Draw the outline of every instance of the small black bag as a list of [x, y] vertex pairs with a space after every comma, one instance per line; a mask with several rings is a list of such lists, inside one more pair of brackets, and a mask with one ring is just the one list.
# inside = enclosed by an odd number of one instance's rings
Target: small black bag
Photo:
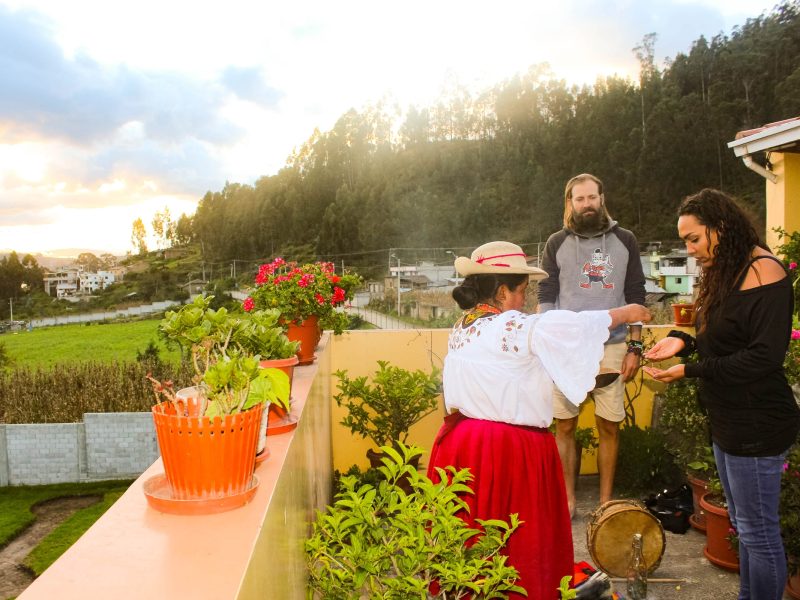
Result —
[[692, 492], [688, 485], [684, 484], [673, 490], [664, 490], [656, 495], [651, 494], [644, 502], [649, 511], [658, 518], [665, 530], [683, 535], [689, 528], [689, 517], [693, 512]]

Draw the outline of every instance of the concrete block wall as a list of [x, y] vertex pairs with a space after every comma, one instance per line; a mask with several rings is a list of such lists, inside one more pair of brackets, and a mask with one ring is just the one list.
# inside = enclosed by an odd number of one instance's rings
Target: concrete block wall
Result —
[[80, 481], [79, 454], [79, 431], [83, 427], [78, 422], [68, 424], [30, 424], [6, 425], [6, 442], [8, 462], [8, 484], [13, 485], [27, 484], [34, 485]]
[[94, 479], [137, 476], [146, 470], [160, 455], [151, 413], [85, 413], [84, 423], [88, 477]]
[[82, 423], [0, 425], [0, 485], [30, 485], [137, 477], [151, 465], [159, 455], [151, 413], [86, 413]]

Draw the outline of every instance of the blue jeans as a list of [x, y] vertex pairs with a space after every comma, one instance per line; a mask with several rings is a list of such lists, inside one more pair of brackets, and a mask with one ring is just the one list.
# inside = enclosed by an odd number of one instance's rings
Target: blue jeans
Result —
[[778, 512], [781, 477], [785, 455], [762, 457], [744, 457], [727, 454], [714, 444], [713, 449], [720, 478], [728, 503], [729, 517], [739, 536], [740, 600], [781, 600], [787, 579], [787, 567], [781, 535]]

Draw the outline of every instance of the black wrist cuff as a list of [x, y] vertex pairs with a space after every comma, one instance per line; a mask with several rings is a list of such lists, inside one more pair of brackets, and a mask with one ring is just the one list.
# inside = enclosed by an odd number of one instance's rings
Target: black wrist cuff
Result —
[[696, 342], [694, 337], [684, 332], [677, 330], [671, 330], [667, 335], [667, 337], [673, 337], [683, 340], [685, 345], [683, 349], [675, 355], [682, 358], [688, 357], [696, 351]]

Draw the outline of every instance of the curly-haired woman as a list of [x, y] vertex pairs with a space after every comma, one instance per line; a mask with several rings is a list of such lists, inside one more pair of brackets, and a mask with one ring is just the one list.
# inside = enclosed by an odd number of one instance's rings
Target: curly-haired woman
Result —
[[673, 330], [644, 356], [656, 361], [697, 352], [700, 360], [661, 370], [647, 367], [645, 371], [659, 381], [668, 382], [687, 377], [700, 377], [700, 400], [709, 415], [714, 453], [732, 521], [739, 535], [740, 600], [781, 600], [787, 573], [778, 515], [781, 473], [785, 455], [800, 430], [800, 412], [785, 377], [782, 366], [790, 338], [793, 309], [792, 283], [783, 265], [760, 240], [746, 212], [731, 198], [718, 190], [706, 189], [684, 199], [679, 208], [678, 232], [689, 253], [702, 266], [695, 322], [697, 338]]

